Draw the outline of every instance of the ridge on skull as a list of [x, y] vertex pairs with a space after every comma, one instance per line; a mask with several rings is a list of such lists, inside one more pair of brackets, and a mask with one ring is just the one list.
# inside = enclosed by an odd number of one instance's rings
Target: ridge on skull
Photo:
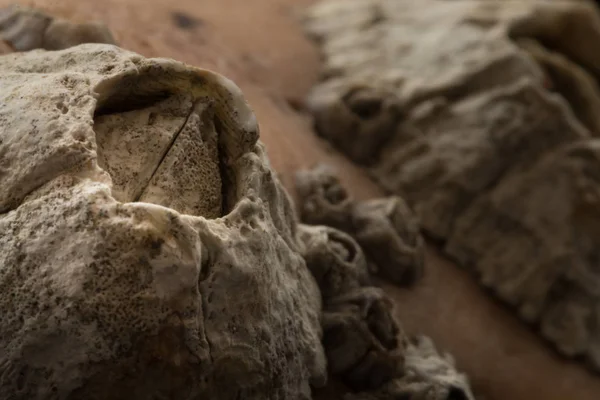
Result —
[[311, 399], [311, 387], [325, 384], [326, 370], [321, 338], [321, 295], [300, 252], [296, 220], [290, 199], [270, 167], [259, 137], [256, 119], [237, 86], [220, 75], [165, 59], [147, 59], [111, 45], [87, 44], [56, 52], [37, 51], [0, 56], [0, 217], [0, 398], [13, 400], [195, 398], [228, 399]]

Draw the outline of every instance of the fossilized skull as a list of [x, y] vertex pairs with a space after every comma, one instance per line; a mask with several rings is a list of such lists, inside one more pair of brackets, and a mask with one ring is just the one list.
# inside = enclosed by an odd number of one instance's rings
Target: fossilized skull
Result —
[[288, 196], [273, 173], [258, 138], [258, 125], [238, 87], [219, 75], [165, 59], [148, 59], [110, 45], [89, 44], [54, 52], [38, 51], [0, 56], [0, 332], [0, 399], [287, 399], [310, 398], [310, 383], [317, 385], [325, 381], [325, 360], [321, 342], [321, 294], [299, 251], [295, 216]]
[[11, 399], [309, 399], [312, 388], [324, 385], [328, 376], [345, 384], [347, 395], [383, 399], [411, 392], [425, 399], [473, 398], [466, 377], [457, 371], [451, 358], [405, 334], [392, 314], [393, 305], [382, 290], [370, 285], [367, 261], [391, 279], [419, 276], [422, 266], [422, 244], [416, 219], [400, 197], [355, 203], [333, 175], [319, 169], [304, 174], [303, 217], [315, 223], [330, 223], [329, 218], [316, 218], [334, 206], [336, 195], [350, 206], [339, 210], [339, 228], [298, 224], [287, 194], [273, 173], [260, 143], [255, 118], [235, 84], [218, 75], [163, 59], [147, 59], [109, 45], [86, 45], [59, 52], [38, 51], [1, 58], [0, 147], [0, 307], [0, 397]]

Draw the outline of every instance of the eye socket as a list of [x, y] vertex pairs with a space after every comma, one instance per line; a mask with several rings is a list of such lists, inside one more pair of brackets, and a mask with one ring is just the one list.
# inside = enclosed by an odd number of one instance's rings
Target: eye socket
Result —
[[[94, 131], [96, 135], [98, 166], [111, 176], [113, 197], [120, 202], [140, 202], [151, 203], [174, 209], [180, 213], [208, 218], [218, 218], [230, 213], [238, 199], [236, 168], [228, 168], [227, 157], [237, 157], [238, 153], [252, 148], [255, 135], [252, 130], [240, 132], [235, 125], [224, 125], [218, 114], [228, 115], [227, 104], [218, 104], [208, 95], [199, 95], [204, 89], [209, 93], [229, 88], [212, 81], [211, 75], [196, 71], [173, 71], [167, 63], [148, 63], [136, 58], [131, 59], [138, 69], [104, 80], [95, 87], [97, 101], [94, 117]], [[235, 155], [229, 153], [232, 148]]]

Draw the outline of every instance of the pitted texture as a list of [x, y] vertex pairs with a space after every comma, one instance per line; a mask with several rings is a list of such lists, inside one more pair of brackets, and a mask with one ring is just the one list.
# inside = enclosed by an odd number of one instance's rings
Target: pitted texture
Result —
[[405, 352], [405, 370], [404, 375], [392, 380], [377, 391], [346, 395], [343, 400], [385, 400], [408, 399], [431, 400], [473, 400], [474, 396], [469, 386], [468, 380], [464, 374], [459, 373], [455, 370], [454, 361], [450, 354], [439, 354], [430, 338], [423, 336], [415, 336], [407, 342]]
[[308, 12], [305, 22], [308, 32], [319, 39], [325, 64], [322, 80], [308, 98], [317, 131], [356, 162], [365, 165], [385, 190], [402, 196], [416, 213], [424, 231], [443, 245], [444, 251], [478, 276], [483, 284], [516, 309], [523, 319], [535, 325], [542, 335], [568, 356], [587, 359], [593, 367], [600, 370], [600, 300], [597, 249], [600, 243], [590, 221], [596, 221], [596, 183], [599, 90], [596, 81], [600, 76], [600, 57], [596, 49], [600, 36], [600, 11], [594, 2], [577, 1], [379, 0], [321, 1]]
[[323, 297], [323, 344], [328, 363], [328, 369], [333, 379], [337, 379], [344, 383], [349, 390], [344, 399], [385, 399], [410, 398], [432, 400], [462, 399], [467, 400], [473, 399], [468, 381], [465, 376], [456, 370], [453, 359], [449, 355], [439, 356], [430, 339], [425, 337], [408, 337], [393, 316], [393, 304], [381, 289], [369, 285], [362, 250], [350, 237], [331, 227], [299, 225], [299, 230], [303, 254], [311, 271], [315, 276]]
[[368, 283], [368, 277], [367, 264], [361, 248], [350, 236], [336, 229], [323, 226], [300, 225], [299, 236], [303, 243], [303, 254], [308, 267], [318, 284], [323, 298], [328, 299], [347, 293]]
[[304, 223], [327, 225], [348, 233], [356, 240], [366, 254], [370, 270], [399, 285], [411, 285], [423, 275], [424, 265], [424, 241], [420, 233], [419, 221], [402, 198], [396, 196], [365, 201], [355, 201], [341, 184], [334, 169], [321, 163], [312, 169], [299, 171], [296, 177], [296, 184], [301, 218]]
[[323, 297], [323, 344], [328, 362], [328, 369], [334, 378], [341, 379], [354, 390], [375, 389], [402, 372], [404, 351], [401, 340], [397, 337], [401, 332], [391, 313], [392, 304], [381, 289], [368, 286], [366, 264], [360, 247], [347, 235], [330, 227], [300, 225], [300, 236], [303, 254], [311, 271], [315, 276]]
[[303, 259], [296, 236], [296, 219], [288, 196], [270, 168], [258, 135], [256, 120], [236, 85], [221, 76], [165, 59], [148, 59], [109, 45], [84, 45], [57, 52], [34, 51], [0, 58], [0, 210], [0, 398], [20, 400], [82, 399], [113, 400], [162, 398], [261, 399], [310, 399], [310, 385], [323, 385], [326, 377], [324, 352], [321, 343], [321, 295]]
[[356, 239], [374, 265], [377, 273], [394, 283], [404, 285], [410, 285], [418, 281], [424, 273], [424, 240], [420, 233], [420, 225], [416, 217], [403, 199], [396, 196], [357, 203], [353, 215], [353, 220]]
[[352, 211], [354, 206], [354, 202], [347, 190], [342, 185], [337, 177], [336, 172], [332, 167], [324, 164], [320, 164], [311, 169], [301, 170], [296, 173], [296, 190], [299, 200], [298, 205], [300, 217], [305, 224], [326, 225], [334, 227], [341, 230], [348, 231], [352, 224]]

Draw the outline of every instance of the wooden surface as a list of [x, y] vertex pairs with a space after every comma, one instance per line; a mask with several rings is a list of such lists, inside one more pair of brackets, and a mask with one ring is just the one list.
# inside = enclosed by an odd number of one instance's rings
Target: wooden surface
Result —
[[[382, 194], [362, 171], [353, 166], [312, 133], [309, 118], [294, 111], [318, 76], [319, 61], [317, 50], [304, 36], [297, 21], [298, 12], [312, 1], [307, 0], [36, 0], [18, 2], [27, 5], [35, 5], [56, 15], [76, 20], [103, 20], [112, 30], [121, 46], [151, 57], [168, 57], [220, 72], [238, 83], [257, 115], [261, 126], [261, 138], [266, 145], [274, 168], [279, 172], [284, 183], [291, 189], [294, 170], [320, 161], [332, 163], [340, 170], [342, 180], [357, 198], [375, 197]], [[425, 279], [411, 289], [402, 289], [383, 284], [395, 301], [397, 314], [406, 330], [431, 335], [439, 347], [454, 354], [460, 369], [468, 373], [480, 400], [535, 400], [600, 400], [600, 376], [591, 374], [583, 367], [560, 358], [507, 310], [482, 290], [471, 277], [455, 265], [441, 257], [434, 248], [429, 247]], [[13, 1], [0, 0], [0, 5], [7, 5]]]

